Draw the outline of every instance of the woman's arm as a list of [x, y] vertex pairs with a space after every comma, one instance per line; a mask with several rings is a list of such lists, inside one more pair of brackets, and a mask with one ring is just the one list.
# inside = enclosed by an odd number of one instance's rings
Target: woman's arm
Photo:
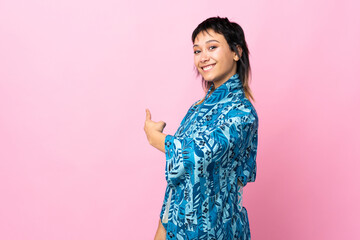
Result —
[[150, 112], [147, 108], [146, 111], [146, 118], [145, 122], [144, 129], [145, 132], [149, 143], [154, 147], [165, 153], [165, 143], [164, 145], [166, 134], [162, 133], [166, 125], [166, 123], [162, 121], [156, 122], [152, 121]]
[[255, 165], [255, 161], [257, 138], [257, 116], [255, 112], [248, 111], [234, 106], [234, 109], [230, 110], [225, 117], [219, 123], [212, 125], [205, 130], [199, 132], [192, 136], [176, 136], [166, 135], [165, 141], [167, 181], [176, 184], [186, 178], [186, 174], [192, 176], [197, 174], [201, 177], [204, 176], [204, 172], [209, 170], [203, 168], [205, 160], [212, 163], [224, 161], [221, 159], [227, 159], [230, 163], [238, 166], [237, 171], [239, 177], [244, 187], [248, 181], [254, 180], [256, 170]]
[[165, 153], [165, 143], [164, 145], [165, 140], [166, 134], [165, 134], [161, 132], [154, 131], [153, 133], [152, 131], [150, 138], [149, 143], [154, 147]]

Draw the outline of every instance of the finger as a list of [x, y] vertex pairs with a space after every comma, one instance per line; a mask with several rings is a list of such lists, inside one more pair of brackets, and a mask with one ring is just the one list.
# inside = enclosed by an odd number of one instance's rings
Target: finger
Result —
[[146, 109], [146, 120], [151, 120], [151, 114], [149, 110], [150, 109]]

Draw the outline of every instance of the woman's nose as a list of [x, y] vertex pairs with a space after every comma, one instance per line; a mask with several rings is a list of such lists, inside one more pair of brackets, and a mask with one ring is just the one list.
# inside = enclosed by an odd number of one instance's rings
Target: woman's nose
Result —
[[203, 51], [202, 53], [201, 51], [201, 55], [200, 60], [201, 62], [205, 62], [209, 60], [209, 55], [207, 51]]

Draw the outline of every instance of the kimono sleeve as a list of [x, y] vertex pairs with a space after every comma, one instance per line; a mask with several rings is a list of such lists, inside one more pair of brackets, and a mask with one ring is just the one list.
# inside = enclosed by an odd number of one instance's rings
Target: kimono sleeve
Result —
[[229, 149], [229, 140], [230, 142], [229, 133], [230, 129], [234, 122], [232, 119], [226, 119], [221, 125], [214, 127], [208, 129], [195, 135], [194, 137], [182, 137], [167, 135], [165, 138], [166, 172], [165, 173], [168, 183], [175, 185], [177, 185], [187, 177], [193, 177], [197, 174], [202, 174], [203, 170], [200, 166], [206, 158], [211, 161], [215, 161], [226, 156]]
[[237, 159], [238, 163], [236, 173], [237, 177], [243, 187], [249, 182], [254, 182], [256, 177], [256, 173], [257, 167], [256, 161], [258, 141], [258, 118], [256, 114], [250, 114], [241, 118], [240, 122], [237, 127], [237, 130], [240, 142], [239, 141], [240, 150], [240, 154]]

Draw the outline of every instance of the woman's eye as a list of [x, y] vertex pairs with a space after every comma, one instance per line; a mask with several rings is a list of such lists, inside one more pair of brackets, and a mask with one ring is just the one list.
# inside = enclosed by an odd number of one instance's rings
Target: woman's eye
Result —
[[218, 47], [215, 46], [210, 46], [209, 49], [214, 49]]
[[199, 50], [195, 50], [194, 53], [194, 54], [198, 54], [200, 51]]

